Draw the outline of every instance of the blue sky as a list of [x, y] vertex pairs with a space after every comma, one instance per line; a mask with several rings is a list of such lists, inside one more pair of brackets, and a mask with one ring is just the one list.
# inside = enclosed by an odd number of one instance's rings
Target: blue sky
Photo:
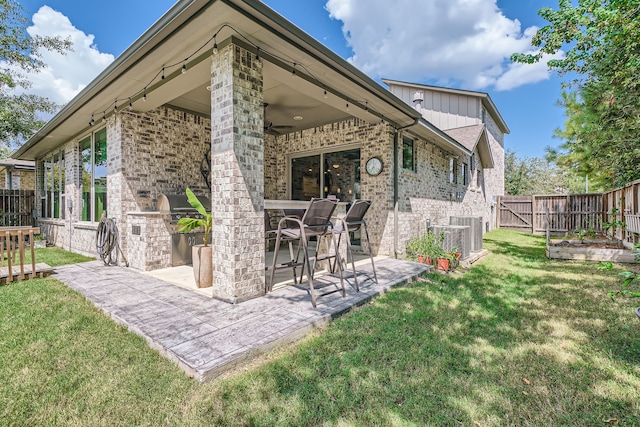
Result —
[[[514, 66], [507, 59], [510, 53], [530, 49], [529, 40], [535, 28], [545, 24], [536, 12], [543, 7], [557, 7], [557, 0], [415, 0], [297, 0], [264, 0], [266, 4], [376, 80], [383, 78], [488, 92], [512, 131], [505, 139], [505, 146], [514, 150], [520, 157], [542, 157], [546, 146], [557, 146], [561, 141], [552, 137], [554, 129], [562, 127], [564, 120], [563, 110], [555, 104], [560, 97], [560, 80], [541, 66], [530, 67]], [[30, 31], [41, 34], [70, 34], [76, 47], [73, 52], [62, 58], [46, 54], [45, 59], [50, 68], [34, 78], [33, 91], [63, 103], [69, 100], [130, 45], [174, 4], [175, 0], [112, 0], [101, 2], [88, 2], [84, 0], [20, 0], [35, 24]]]

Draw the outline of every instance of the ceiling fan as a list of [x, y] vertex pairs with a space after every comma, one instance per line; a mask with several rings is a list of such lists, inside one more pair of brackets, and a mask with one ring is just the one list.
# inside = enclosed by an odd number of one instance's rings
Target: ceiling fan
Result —
[[269, 134], [277, 136], [285, 133], [294, 127], [290, 125], [275, 125], [267, 119], [267, 108], [269, 104], [265, 102], [263, 103], [264, 111], [264, 132]]

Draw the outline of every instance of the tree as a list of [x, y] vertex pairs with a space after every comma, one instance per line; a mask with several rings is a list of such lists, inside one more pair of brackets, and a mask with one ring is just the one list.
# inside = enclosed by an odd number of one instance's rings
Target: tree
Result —
[[560, 149], [549, 153], [556, 163], [567, 170], [579, 169], [598, 182], [609, 188], [623, 185], [628, 182], [640, 178], [640, 111], [640, 82], [637, 77], [640, 73], [640, 0], [559, 0], [558, 10], [543, 8], [538, 13], [551, 24], [539, 29], [532, 40], [532, 45], [540, 49], [536, 54], [513, 54], [512, 59], [517, 62], [530, 63], [540, 61], [544, 54], [555, 54], [566, 48], [565, 58], [554, 59], [547, 62], [550, 68], [568, 79], [564, 84], [565, 91], [562, 102], [567, 115], [566, 127], [555, 134], [565, 140]]
[[31, 85], [26, 74], [40, 71], [46, 64], [42, 60], [41, 49], [63, 53], [71, 48], [71, 42], [57, 37], [30, 36], [26, 29], [30, 21], [25, 15], [25, 9], [14, 0], [0, 0], [0, 152], [5, 152], [18, 143], [27, 139], [46, 122], [39, 118], [39, 113], [55, 113], [60, 106], [43, 97], [31, 94], [17, 93], [21, 89], [26, 91]]
[[559, 168], [553, 163], [541, 158], [519, 158], [513, 150], [507, 149], [505, 153], [505, 190], [509, 195], [554, 194], [581, 193], [585, 192], [584, 177], [579, 176], [568, 173]]

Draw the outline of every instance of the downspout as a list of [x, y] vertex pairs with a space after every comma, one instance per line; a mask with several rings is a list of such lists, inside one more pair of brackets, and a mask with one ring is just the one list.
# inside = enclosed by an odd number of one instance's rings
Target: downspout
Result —
[[398, 243], [399, 235], [398, 231], [399, 211], [399, 178], [400, 174], [399, 169], [398, 153], [399, 143], [399, 131], [409, 128], [418, 124], [420, 118], [416, 118], [413, 123], [398, 128], [394, 128], [393, 155], [393, 167], [394, 171], [393, 176], [393, 194], [394, 216], [394, 258], [398, 259]]

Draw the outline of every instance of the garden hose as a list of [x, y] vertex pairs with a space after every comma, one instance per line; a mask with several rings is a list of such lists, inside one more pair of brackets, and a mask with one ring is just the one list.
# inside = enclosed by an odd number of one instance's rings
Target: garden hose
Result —
[[96, 232], [96, 249], [98, 254], [105, 264], [106, 265], [117, 265], [119, 260], [119, 254], [122, 255], [125, 264], [128, 268], [129, 264], [119, 245], [119, 235], [117, 225], [114, 219], [107, 219], [103, 213]]

